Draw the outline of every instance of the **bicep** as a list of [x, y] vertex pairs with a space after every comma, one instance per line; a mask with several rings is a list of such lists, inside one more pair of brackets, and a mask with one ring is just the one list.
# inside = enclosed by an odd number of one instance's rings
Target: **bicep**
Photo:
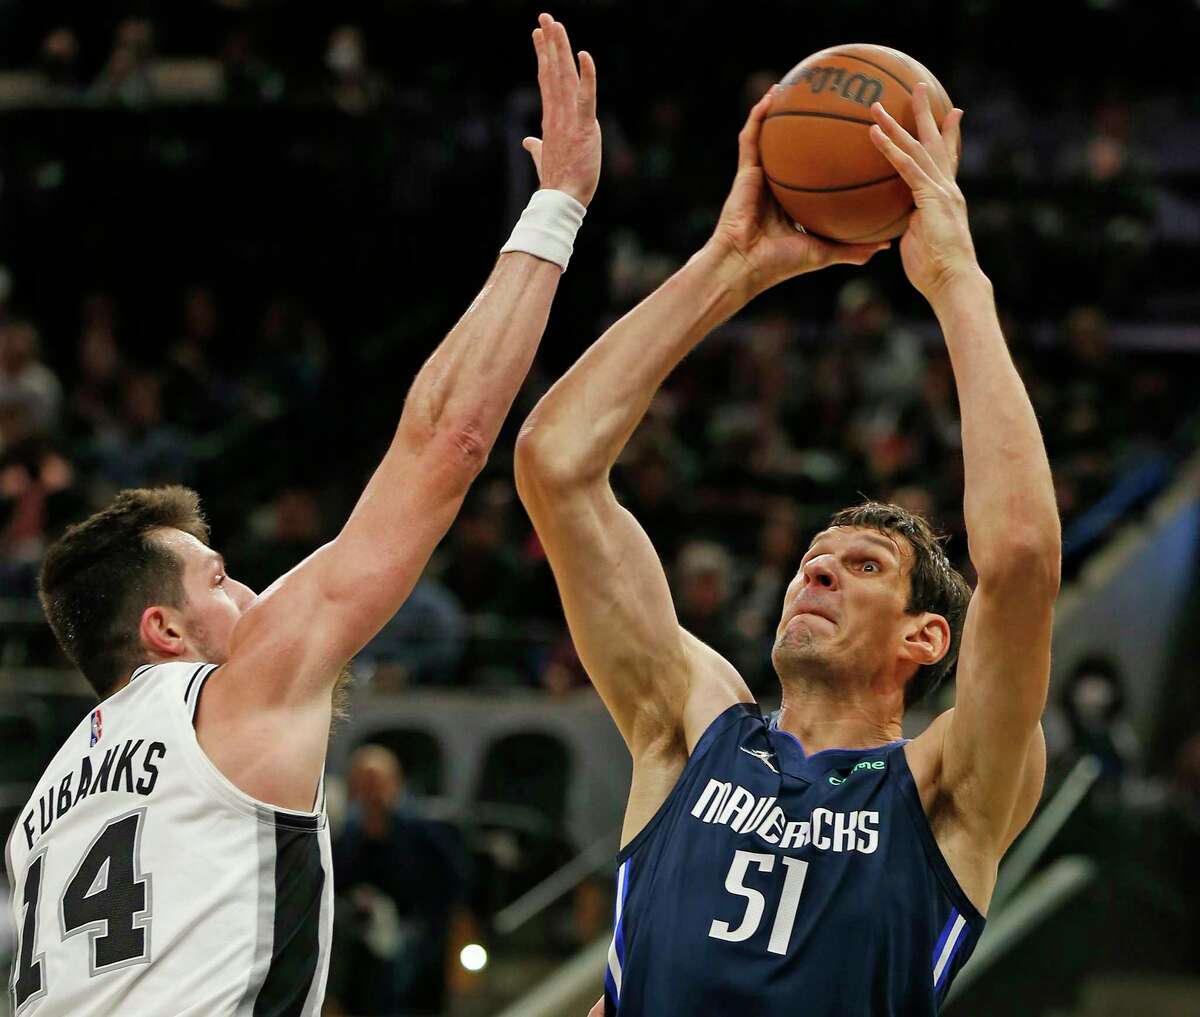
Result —
[[704, 722], [703, 714], [750, 696], [730, 664], [680, 628], [664, 568], [649, 538], [634, 516], [619, 504], [607, 482], [561, 488], [544, 497], [523, 487], [523, 496], [553, 571], [570, 632], [582, 663], [635, 757], [667, 736]]
[[412, 455], [407, 463], [385, 463], [394, 473], [406, 475], [406, 484], [369, 485], [339, 536], [314, 552], [260, 595], [237, 622], [230, 649], [230, 661], [253, 672], [260, 698], [291, 700], [327, 693], [347, 661], [369, 641], [403, 604], [460, 508], [467, 486], [462, 476], [426, 456]]
[[1049, 679], [1053, 594], [1030, 585], [992, 588], [981, 583], [968, 606], [958, 664], [955, 707], [946, 733], [943, 762], [944, 781], [961, 805], [999, 844], [1009, 839], [1010, 827], [1028, 792], [1027, 758], [1036, 754], [1034, 743], [1040, 736], [1040, 720], [1045, 704]]
[[1041, 799], [1044, 787], [1047, 763], [1046, 746], [1043, 728], [1039, 723], [1027, 749], [1013, 808], [1001, 847], [1005, 852], [1029, 823]]

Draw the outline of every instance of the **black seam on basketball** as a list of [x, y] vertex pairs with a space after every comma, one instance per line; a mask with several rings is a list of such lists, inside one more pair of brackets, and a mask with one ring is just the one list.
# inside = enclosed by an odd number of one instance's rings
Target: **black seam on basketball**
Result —
[[781, 111], [768, 114], [764, 119], [769, 119], [786, 116], [799, 116], [841, 120], [862, 124], [870, 126], [875, 124], [874, 120], [816, 111]]
[[850, 191], [877, 185], [900, 177], [898, 173], [892, 173], [887, 176], [873, 180], [849, 185], [841, 185], [833, 187], [805, 187], [789, 184], [778, 180], [765, 173], [768, 180], [775, 185], [791, 191], [810, 193], [830, 193]]
[[912, 93], [912, 88], [896, 75], [889, 71], [883, 66], [866, 58], [836, 50], [830, 55], [835, 55], [844, 58], [856, 60], [874, 67], [894, 80], [911, 95]]
[[912, 213], [916, 209], [916, 205], [912, 205], [892, 221], [877, 228], [869, 233], [865, 233], [859, 237], [848, 238], [839, 242], [846, 243], [853, 243], [861, 241], [863, 237], [868, 237], [886, 230], [893, 226]]

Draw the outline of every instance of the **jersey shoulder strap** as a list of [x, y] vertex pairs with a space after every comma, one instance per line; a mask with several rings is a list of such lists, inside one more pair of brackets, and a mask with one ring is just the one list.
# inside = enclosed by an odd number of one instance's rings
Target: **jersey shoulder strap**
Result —
[[618, 865], [622, 865], [649, 841], [664, 822], [690, 794], [693, 787], [705, 777], [714, 755], [720, 756], [724, 751], [736, 757], [735, 747], [741, 739], [743, 722], [750, 721], [757, 729], [762, 727], [763, 719], [757, 703], [734, 703], [712, 720], [694, 746], [674, 786], [656, 812], [646, 824], [618, 853]]
[[220, 665], [205, 662], [187, 661], [173, 661], [142, 665], [133, 671], [127, 683], [117, 695], [128, 692], [139, 699], [151, 690], [157, 695], [172, 697], [174, 701], [182, 703], [187, 715], [193, 722], [201, 691], [208, 678]]

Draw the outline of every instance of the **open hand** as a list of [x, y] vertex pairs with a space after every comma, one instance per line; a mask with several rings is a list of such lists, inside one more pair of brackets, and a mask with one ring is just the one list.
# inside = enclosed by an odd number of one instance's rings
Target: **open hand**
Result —
[[789, 278], [835, 264], [863, 264], [878, 251], [889, 247], [889, 243], [851, 244], [835, 243], [800, 231], [769, 193], [761, 163], [759, 140], [763, 123], [770, 105], [770, 93], [753, 107], [739, 137], [738, 169], [710, 244], [742, 259], [749, 278], [749, 296], [753, 296]]
[[542, 138], [526, 137], [522, 145], [532, 155], [542, 188], [562, 190], [587, 206], [594, 194], [598, 183], [601, 160], [601, 132], [596, 116], [596, 69], [590, 53], [580, 51], [578, 71], [564, 25], [543, 12], [539, 17], [539, 28], [532, 33], [538, 63], [538, 78], [542, 104]]
[[931, 111], [927, 84], [916, 85], [912, 99], [919, 140], [915, 139], [877, 102], [871, 107], [876, 124], [869, 130], [873, 142], [912, 190], [916, 207], [900, 245], [905, 272], [913, 286], [933, 303], [951, 280], [978, 269], [969, 227], [966, 203], [955, 179], [960, 150], [960, 124], [963, 110], [955, 109], [944, 118], [940, 133]]

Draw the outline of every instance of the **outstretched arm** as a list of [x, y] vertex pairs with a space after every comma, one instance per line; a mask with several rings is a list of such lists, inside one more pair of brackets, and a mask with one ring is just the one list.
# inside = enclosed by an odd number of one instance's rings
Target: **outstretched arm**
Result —
[[978, 265], [969, 231], [966, 204], [955, 180], [961, 110], [950, 113], [939, 132], [930, 110], [926, 85], [913, 93], [919, 140], [912, 138], [877, 103], [872, 138], [912, 189], [917, 207], [900, 247], [909, 281], [927, 297], [945, 334], [960, 401], [965, 482], [965, 513], [970, 555], [979, 579], [968, 610], [958, 663], [956, 706], [944, 730], [942, 783], [965, 808], [968, 823], [1002, 852], [1023, 823], [1014, 830], [1013, 815], [1028, 817], [1032, 804], [1024, 799], [1040, 794], [1044, 757], [1039, 724], [1047, 693], [1053, 604], [1059, 588], [1061, 532], [1047, 455], [1033, 408], [1009, 354], [997, 316], [991, 284]]
[[606, 332], [543, 398], [525, 423], [516, 448], [517, 486], [553, 568], [570, 630], [581, 659], [634, 756], [634, 783], [626, 826], [627, 837], [641, 827], [665, 794], [696, 739], [721, 709], [751, 697], [733, 667], [679, 627], [663, 568], [643, 528], [616, 500], [608, 478], [612, 466], [667, 375], [706, 334], [760, 292], [789, 277], [839, 262], [861, 264], [883, 245], [840, 246], [798, 233], [766, 192], [757, 141], [768, 103], [765, 99], [754, 108], [739, 138], [738, 173], [713, 237], [678, 273]]
[[[340, 534], [273, 585], [245, 612], [234, 632], [229, 663], [217, 672], [201, 704], [200, 740], [219, 767], [245, 790], [272, 803], [308, 809], [321, 772], [330, 718], [332, 685], [345, 664], [401, 606], [459, 509], [469, 485], [484, 464], [539, 343], [561, 273], [559, 265], [525, 252], [502, 253], [482, 291], [422, 368], [410, 388], [393, 441]], [[600, 136], [595, 114], [595, 69], [590, 57], [581, 53], [578, 73], [563, 26], [544, 14], [534, 35], [543, 105], [543, 139], [526, 139], [544, 188], [562, 191], [586, 206], [595, 191], [600, 166]]]

